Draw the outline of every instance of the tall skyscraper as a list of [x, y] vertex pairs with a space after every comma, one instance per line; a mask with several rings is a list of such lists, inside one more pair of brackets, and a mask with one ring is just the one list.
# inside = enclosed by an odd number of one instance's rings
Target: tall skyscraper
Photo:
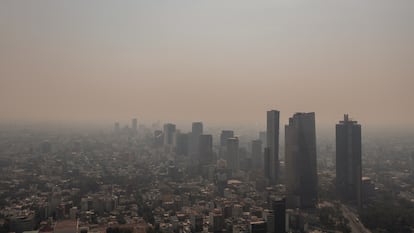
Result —
[[131, 127], [133, 132], [136, 132], [137, 130], [137, 118], [133, 118], [131, 122]]
[[357, 124], [357, 121], [353, 121], [349, 119], [347, 114], [344, 115], [344, 120], [339, 122], [336, 126], [336, 187], [338, 195], [344, 200], [355, 201], [360, 207], [361, 203], [361, 191], [362, 177], [361, 154], [361, 125]]
[[189, 149], [190, 155], [193, 161], [197, 163], [200, 162], [199, 153], [199, 143], [200, 137], [203, 133], [203, 126], [202, 122], [193, 122], [192, 125], [192, 130], [189, 141]]
[[279, 111], [275, 110], [270, 110], [272, 111], [267, 111], [267, 147], [269, 148], [270, 158], [269, 163], [270, 161], [269, 168], [269, 176], [268, 178], [272, 184], [276, 184], [278, 182], [279, 168], [279, 115], [280, 115]]
[[267, 144], [267, 138], [266, 131], [262, 131], [260, 132], [259, 133], [259, 140], [261, 140], [263, 145], [266, 146]]
[[229, 138], [233, 138], [234, 136], [234, 131], [230, 130], [222, 130], [220, 136], [220, 142], [219, 153], [219, 157], [222, 158], [226, 159], [227, 154], [226, 149], [227, 151], [227, 139]]
[[287, 205], [291, 208], [313, 208], [317, 203], [317, 171], [316, 148], [315, 114], [313, 113], [296, 113], [289, 120], [289, 124], [285, 126], [285, 155], [287, 186]]
[[221, 131], [220, 140], [220, 146], [222, 147], [226, 147], [227, 143], [227, 139], [229, 138], [233, 138], [234, 136], [234, 131], [230, 130], [223, 130]]
[[198, 153], [200, 157], [200, 164], [205, 165], [214, 163], [213, 162], [214, 156], [212, 148], [212, 135], [203, 134], [199, 136], [199, 151]]
[[188, 145], [189, 137], [189, 133], [182, 133], [177, 130], [176, 137], [176, 148], [175, 150], [177, 155], [181, 155], [186, 156], [188, 155], [188, 150], [189, 146]]
[[238, 171], [239, 169], [240, 164], [239, 163], [239, 139], [236, 137], [232, 137], [234, 138], [228, 138], [227, 141], [226, 158], [227, 162], [227, 166], [234, 171]]
[[277, 233], [285, 233], [286, 231], [286, 202], [285, 198], [278, 200], [274, 200], [272, 203], [273, 214], [274, 218], [274, 223], [275, 227], [274, 232]]
[[263, 168], [263, 160], [262, 145], [262, 141], [260, 140], [253, 140], [252, 143], [252, 164], [255, 169], [258, 169]]
[[270, 177], [270, 151], [268, 147], [264, 148], [264, 158], [263, 162], [264, 172], [264, 176], [266, 177]]
[[165, 124], [164, 124], [163, 130], [164, 128], [164, 145], [166, 145], [173, 146], [174, 142], [174, 137], [176, 129], [176, 125], [169, 123]]

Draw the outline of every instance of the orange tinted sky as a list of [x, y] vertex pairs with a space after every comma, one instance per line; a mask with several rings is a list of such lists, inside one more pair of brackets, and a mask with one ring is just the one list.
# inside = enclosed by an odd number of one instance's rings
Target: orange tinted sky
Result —
[[357, 1], [287, 1], [209, 1], [156, 1], [0, 1], [0, 121], [112, 122], [117, 120], [126, 121], [135, 116], [145, 122], [162, 121], [181, 122], [202, 121], [212, 124], [264, 123], [265, 110], [280, 109], [283, 124], [292, 113], [299, 111], [315, 111], [319, 123], [334, 124], [346, 112], [363, 123], [387, 125], [397, 124], [414, 126], [414, 1], [408, 0], [391, 1], [379, 0]]

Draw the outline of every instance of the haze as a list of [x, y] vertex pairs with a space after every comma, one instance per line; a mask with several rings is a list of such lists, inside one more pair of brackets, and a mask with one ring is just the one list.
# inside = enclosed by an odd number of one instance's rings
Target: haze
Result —
[[410, 0], [390, 1], [380, 0], [362, 1], [169, 1], [0, 1], [0, 122], [111, 122], [138, 117], [140, 122], [166, 121], [175, 122], [203, 121], [209, 124], [265, 124], [265, 112], [270, 109], [280, 109], [282, 124], [296, 111], [315, 111], [318, 124], [332, 125], [348, 113], [363, 124], [382, 125], [396, 125], [413, 127], [414, 111], [413, 105], [414, 93], [414, 2]]

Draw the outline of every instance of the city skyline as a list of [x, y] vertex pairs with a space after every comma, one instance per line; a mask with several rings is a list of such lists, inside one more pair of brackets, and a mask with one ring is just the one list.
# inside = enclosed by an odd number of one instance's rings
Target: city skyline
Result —
[[414, 112], [411, 102], [414, 98], [412, 72], [414, 29], [413, 3], [409, 1], [349, 1], [331, 4], [321, 1], [307, 2], [303, 0], [253, 3], [246, 1], [229, 1], [225, 3], [179, 1], [172, 3], [152, 1], [114, 3], [110, 2], [45, 1], [39, 2], [5, 1], [0, 4], [0, 48], [2, 52], [0, 59], [0, 87], [1, 123], [40, 122], [75, 123], [92, 122], [105, 123], [137, 117], [140, 122], [151, 123], [157, 120], [164, 122], [189, 122], [200, 120], [210, 125], [247, 124], [266, 125], [262, 113], [269, 109], [282, 109], [281, 124], [285, 124], [289, 116], [297, 112], [316, 112], [319, 125], [333, 125], [345, 111], [361, 121], [364, 125], [413, 127]]

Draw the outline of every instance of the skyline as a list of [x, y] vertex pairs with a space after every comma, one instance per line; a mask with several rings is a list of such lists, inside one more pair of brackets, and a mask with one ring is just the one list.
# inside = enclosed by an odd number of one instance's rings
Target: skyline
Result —
[[107, 1], [93, 1], [86, 3], [79, 1], [44, 1], [40, 2], [4, 1], [0, 3], [0, 88], [0, 123], [36, 122], [95, 123], [129, 122], [133, 118], [138, 117], [138, 124], [159, 121], [181, 124], [201, 121], [208, 125], [247, 124], [264, 128], [266, 120], [265, 112], [271, 109], [280, 110], [280, 125], [287, 125], [288, 117], [297, 112], [316, 112], [316, 125], [334, 126], [344, 113], [348, 113], [364, 125], [396, 126], [414, 129], [413, 87], [414, 59], [414, 3], [410, 1], [389, 2], [381, 1], [352, 1], [329, 3], [321, 1], [266, 1], [259, 3], [244, 1], [195, 1], [162, 2], [158, 1], [127, 1], [117, 4]]

